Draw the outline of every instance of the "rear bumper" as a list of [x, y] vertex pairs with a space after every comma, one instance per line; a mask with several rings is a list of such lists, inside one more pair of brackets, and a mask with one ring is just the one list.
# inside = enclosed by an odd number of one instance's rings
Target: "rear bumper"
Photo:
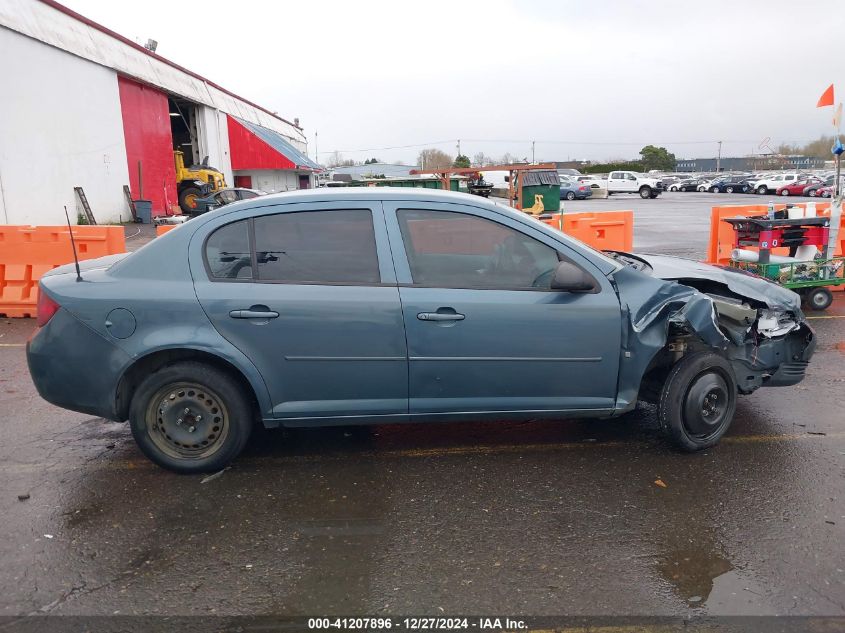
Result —
[[116, 410], [117, 383], [122, 370], [130, 362], [130, 357], [110, 341], [86, 326], [62, 308], [53, 317], [47, 325], [36, 332], [27, 343], [27, 360], [33, 381], [41, 397], [56, 406], [113, 420], [119, 419]]

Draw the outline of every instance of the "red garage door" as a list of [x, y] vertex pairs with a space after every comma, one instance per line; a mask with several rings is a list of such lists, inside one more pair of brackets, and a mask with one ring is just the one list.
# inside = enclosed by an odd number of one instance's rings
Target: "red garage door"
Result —
[[[177, 201], [170, 118], [166, 94], [147, 86], [123, 77], [118, 77], [119, 90], [128, 163], [131, 193], [134, 199], [142, 197], [152, 202], [153, 215], [165, 214]], [[139, 180], [139, 162], [143, 188]]]

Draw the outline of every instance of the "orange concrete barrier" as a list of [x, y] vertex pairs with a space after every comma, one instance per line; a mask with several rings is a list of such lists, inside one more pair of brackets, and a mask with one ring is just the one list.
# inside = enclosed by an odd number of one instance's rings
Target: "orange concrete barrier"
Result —
[[616, 211], [552, 214], [550, 218], [545, 218], [541, 221], [599, 250], [608, 250], [633, 251], [633, 210]]
[[[0, 315], [15, 317], [35, 316], [38, 293], [38, 281], [43, 274], [61, 265], [74, 262], [68, 226], [24, 226], [0, 225]], [[95, 226], [84, 225], [72, 227], [79, 260], [91, 259], [107, 255], [125, 252], [124, 230], [122, 226]]]
[[[725, 218], [759, 216], [767, 215], [769, 205], [760, 204], [756, 205], [743, 205], [712, 207], [710, 234], [706, 262], [725, 265], [729, 263], [734, 245], [734, 229], [730, 224], [724, 221]], [[842, 255], [845, 248], [845, 218], [843, 216], [839, 236], [840, 242], [835, 255]], [[830, 202], [816, 202], [817, 215], [830, 216]], [[773, 254], [788, 255], [788, 249], [772, 249]], [[774, 209], [779, 210], [785, 208], [786, 204], [776, 204]], [[791, 205], [804, 208], [807, 203], [799, 203]], [[752, 247], [744, 247], [750, 250], [756, 250]]]
[[170, 224], [156, 225], [156, 236], [160, 236], [175, 228], [180, 225]]

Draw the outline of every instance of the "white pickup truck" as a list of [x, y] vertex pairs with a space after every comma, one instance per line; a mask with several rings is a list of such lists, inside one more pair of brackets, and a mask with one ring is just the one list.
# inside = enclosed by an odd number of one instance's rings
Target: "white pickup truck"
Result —
[[638, 193], [642, 199], [656, 198], [664, 189], [662, 182], [658, 179], [641, 173], [630, 171], [614, 171], [609, 174], [607, 181], [607, 185], [608, 195], [620, 193]]

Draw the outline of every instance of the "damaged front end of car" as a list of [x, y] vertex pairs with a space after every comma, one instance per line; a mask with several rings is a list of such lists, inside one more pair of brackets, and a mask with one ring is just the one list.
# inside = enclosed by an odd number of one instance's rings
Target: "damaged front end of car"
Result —
[[634, 407], [637, 399], [654, 401], [669, 370], [684, 355], [704, 350], [717, 351], [732, 364], [739, 393], [748, 394], [762, 386], [792, 386], [802, 380], [815, 347], [815, 336], [801, 311], [799, 295], [765, 279], [729, 268], [712, 266], [674, 257], [611, 253], [622, 266], [613, 276], [622, 307], [627, 317], [623, 326], [623, 348], [621, 364], [618, 407], [623, 411]]

